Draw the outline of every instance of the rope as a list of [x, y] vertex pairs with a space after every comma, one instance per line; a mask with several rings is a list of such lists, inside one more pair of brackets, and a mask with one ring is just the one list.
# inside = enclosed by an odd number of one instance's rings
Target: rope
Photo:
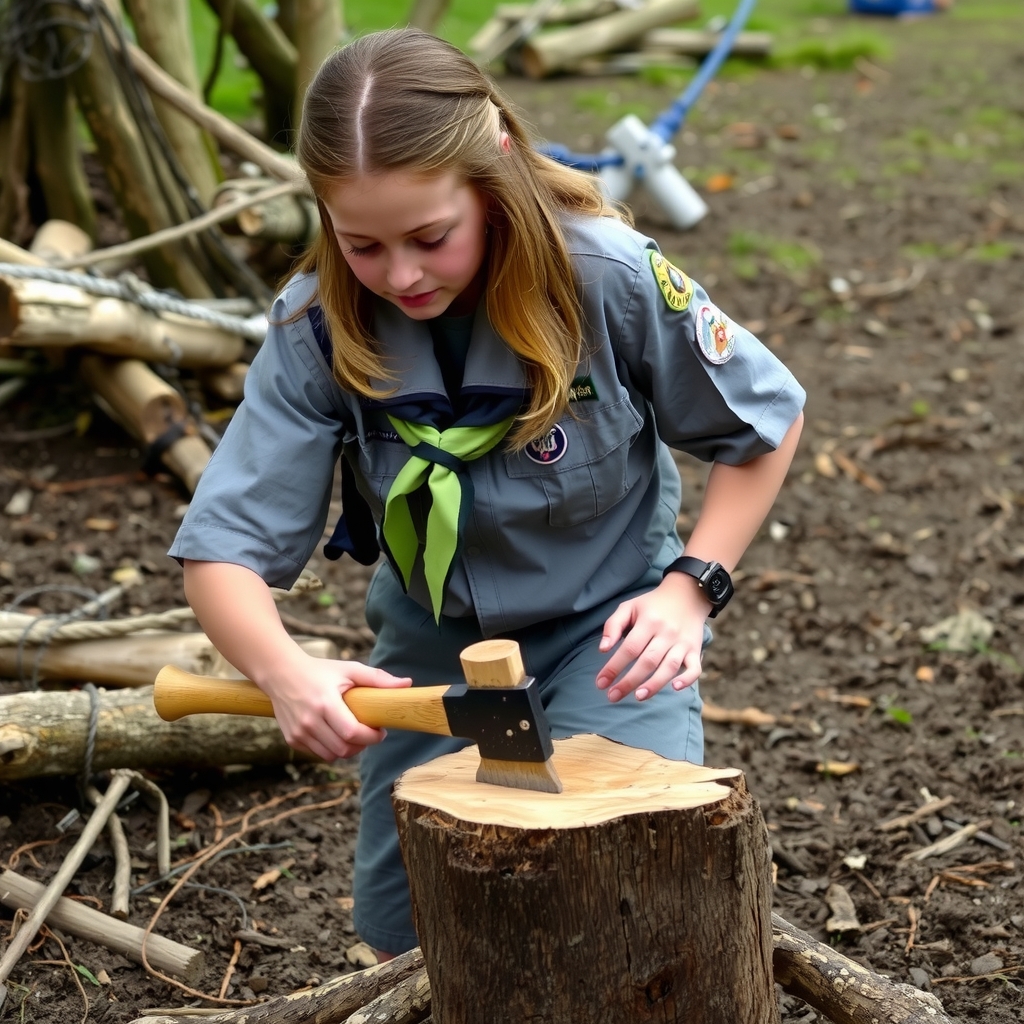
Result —
[[[0, 627], [0, 646], [45, 644], [58, 640], [63, 641], [101, 639], [122, 636], [145, 629], [159, 629], [195, 619], [195, 613], [188, 607], [121, 619], [104, 621], [72, 622], [65, 616], [57, 626], [37, 636], [34, 631], [38, 625], [47, 623], [49, 617], [33, 618], [29, 624], [4, 628]], [[289, 591], [271, 588], [275, 600], [320, 590], [322, 582], [311, 574], [301, 576]], [[56, 587], [41, 587], [20, 596], [7, 610], [11, 609], [42, 590], [72, 589]], [[96, 598], [96, 602], [106, 599], [111, 600], [125, 589], [119, 584]], [[71, 615], [79, 619], [85, 614], [92, 614], [89, 604]]]
[[86, 683], [82, 689], [89, 695], [90, 708], [84, 760], [80, 780], [83, 790], [88, 784], [93, 774], [93, 766], [99, 714], [99, 696], [97, 688], [91, 683]]
[[198, 304], [174, 297], [165, 292], [143, 288], [143, 282], [131, 276], [123, 275], [116, 280], [58, 269], [0, 262], [0, 276], [74, 286], [100, 297], [115, 298], [132, 303], [152, 313], [171, 313], [208, 323], [244, 337], [259, 344], [266, 337], [267, 319], [262, 314], [247, 318], [230, 315]]

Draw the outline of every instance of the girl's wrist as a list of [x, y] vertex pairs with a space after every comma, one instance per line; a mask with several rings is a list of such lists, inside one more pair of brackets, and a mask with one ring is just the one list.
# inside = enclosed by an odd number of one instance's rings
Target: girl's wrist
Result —
[[685, 602], [706, 620], [713, 606], [699, 585], [696, 579], [682, 572], [670, 572], [664, 578], [658, 588], [663, 588], [677, 599]]

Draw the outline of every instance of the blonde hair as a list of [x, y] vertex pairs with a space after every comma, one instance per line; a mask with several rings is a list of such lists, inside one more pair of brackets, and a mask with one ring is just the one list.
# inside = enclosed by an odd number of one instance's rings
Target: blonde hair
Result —
[[[523, 124], [477, 66], [454, 46], [418, 30], [398, 29], [366, 35], [332, 54], [319, 69], [305, 96], [297, 147], [298, 160], [317, 198], [322, 230], [297, 270], [318, 273], [318, 297], [332, 336], [335, 376], [343, 387], [367, 397], [381, 397], [370, 381], [392, 379], [370, 334], [371, 294], [359, 284], [345, 261], [321, 198], [339, 183], [361, 174], [403, 170], [427, 175], [453, 172], [483, 195], [491, 228], [487, 262], [486, 310], [493, 327], [525, 364], [531, 397], [508, 439], [514, 449], [546, 433], [565, 411], [573, 373], [582, 356], [582, 313], [559, 216], [565, 212], [601, 216], [622, 216], [606, 200], [593, 179], [536, 153]], [[506, 132], [511, 144], [503, 150], [500, 133]]]

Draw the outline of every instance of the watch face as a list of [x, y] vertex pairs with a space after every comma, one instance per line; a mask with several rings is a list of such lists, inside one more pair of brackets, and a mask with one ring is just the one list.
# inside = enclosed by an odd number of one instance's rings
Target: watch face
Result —
[[731, 594], [733, 589], [730, 575], [723, 569], [719, 568], [708, 576], [704, 583], [704, 587], [712, 603], [716, 604], [726, 601]]

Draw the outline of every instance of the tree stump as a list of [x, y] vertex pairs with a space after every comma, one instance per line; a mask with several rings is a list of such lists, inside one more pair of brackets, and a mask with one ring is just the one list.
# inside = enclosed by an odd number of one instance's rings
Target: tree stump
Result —
[[565, 788], [561, 794], [529, 792], [475, 782], [478, 752], [474, 746], [404, 773], [395, 786], [394, 800], [402, 849], [410, 879], [416, 925], [431, 983], [434, 1024], [638, 1024], [645, 1021], [715, 1024], [777, 1024], [779, 1017], [773, 985], [770, 862], [767, 829], [739, 770], [702, 768], [588, 735], [556, 741], [552, 760]]

